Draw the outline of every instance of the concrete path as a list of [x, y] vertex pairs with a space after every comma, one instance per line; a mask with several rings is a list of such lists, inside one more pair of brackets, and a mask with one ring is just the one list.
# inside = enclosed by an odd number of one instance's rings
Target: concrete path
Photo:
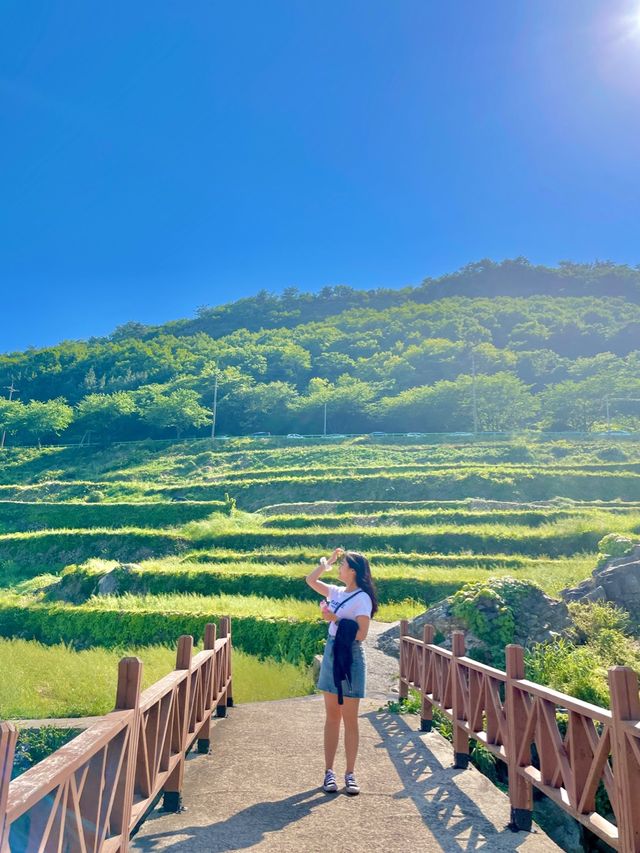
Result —
[[[181, 853], [218, 853], [241, 850], [298, 851], [386, 851], [396, 849], [428, 851], [556, 851], [560, 849], [539, 831], [531, 834], [513, 833], [506, 829], [510, 811], [507, 798], [475, 769], [453, 770], [451, 745], [436, 733], [416, 733], [417, 717], [401, 717], [380, 710], [380, 701], [365, 700], [362, 704], [360, 755], [356, 772], [363, 791], [358, 797], [325, 794], [320, 787], [324, 771], [322, 752], [323, 698], [319, 696], [244, 705], [229, 710], [228, 718], [214, 721], [211, 756], [191, 755], [187, 763], [183, 796], [187, 811], [177, 815], [154, 811], [133, 841], [133, 850]], [[344, 772], [344, 754], [340, 748], [335, 772]]]

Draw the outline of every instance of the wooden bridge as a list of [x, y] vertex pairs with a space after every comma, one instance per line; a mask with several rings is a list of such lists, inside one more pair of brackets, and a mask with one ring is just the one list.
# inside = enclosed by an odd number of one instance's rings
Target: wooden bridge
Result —
[[[640, 853], [640, 705], [637, 675], [624, 667], [610, 669], [611, 711], [591, 705], [525, 680], [521, 647], [507, 646], [505, 672], [466, 658], [462, 633], [453, 634], [451, 651], [433, 644], [433, 628], [427, 626], [421, 640], [408, 636], [408, 623], [400, 623], [400, 696], [414, 686], [423, 697], [420, 724], [378, 708], [379, 703], [363, 702], [361, 740], [362, 794], [357, 798], [325, 795], [320, 789], [322, 704], [320, 696], [243, 706], [226, 713], [232, 702], [230, 622], [224, 619], [217, 639], [215, 625], [206, 626], [204, 650], [194, 656], [192, 637], [180, 637], [175, 671], [140, 693], [141, 662], [131, 657], [120, 662], [116, 709], [18, 779], [9, 782], [17, 733], [9, 722], [0, 727], [0, 853], [81, 853], [128, 850], [217, 851], [260, 848], [266, 850], [387, 849], [398, 842], [417, 850], [475, 850], [558, 849], [543, 833], [530, 833], [534, 789], [538, 789], [614, 848], [627, 853]], [[480, 742], [508, 767], [509, 799], [473, 768], [468, 768], [470, 738]], [[435, 709], [452, 723], [454, 748], [431, 729]]]

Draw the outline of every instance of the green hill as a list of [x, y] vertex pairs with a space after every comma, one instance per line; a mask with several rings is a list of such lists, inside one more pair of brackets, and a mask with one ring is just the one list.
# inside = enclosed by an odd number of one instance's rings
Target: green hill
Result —
[[9, 445], [48, 442], [108, 441], [209, 434], [215, 382], [218, 386], [217, 432], [237, 435], [259, 431], [277, 434], [322, 432], [326, 403], [328, 432], [349, 434], [378, 430], [391, 432], [506, 431], [525, 428], [551, 431], [636, 430], [640, 422], [640, 352], [640, 270], [606, 263], [545, 268], [520, 259], [498, 263], [486, 260], [410, 289], [359, 291], [337, 286], [309, 295], [288, 288], [280, 296], [263, 292], [224, 306], [200, 309], [197, 316], [152, 328], [129, 322], [107, 338], [63, 342], [56, 346], [0, 355], [0, 385], [18, 388], [11, 401], [0, 401], [0, 424]]

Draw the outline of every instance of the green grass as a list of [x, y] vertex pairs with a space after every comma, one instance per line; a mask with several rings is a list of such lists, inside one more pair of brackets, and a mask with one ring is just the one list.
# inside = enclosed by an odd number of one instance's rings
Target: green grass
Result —
[[605, 461], [602, 457], [613, 449], [630, 463], [640, 462], [640, 448], [637, 442], [600, 438], [569, 440], [532, 435], [508, 441], [468, 440], [460, 441], [425, 439], [371, 439], [365, 436], [334, 441], [306, 440], [302, 445], [274, 439], [266, 443], [243, 438], [213, 445], [207, 439], [176, 442], [140, 442], [103, 447], [19, 448], [6, 448], [3, 453], [3, 465], [0, 475], [0, 483], [36, 483], [45, 480], [135, 480], [139, 482], [186, 479], [206, 479], [215, 474], [255, 469], [293, 467], [303, 468], [350, 469], [365, 466], [433, 465], [486, 464], [496, 465], [571, 466], [597, 465]]
[[[548, 593], [553, 594], [586, 578], [596, 565], [597, 555], [588, 553], [561, 559], [527, 558], [517, 561], [503, 555], [494, 555], [485, 563], [475, 564], [472, 558], [458, 562], [445, 555], [426, 564], [399, 561], [397, 554], [389, 565], [372, 560], [373, 572], [381, 604], [411, 599], [427, 603], [433, 603], [457, 590], [465, 583], [485, 579], [490, 576], [510, 575], [535, 581]], [[281, 564], [271, 561], [218, 563], [213, 559], [207, 563], [170, 558], [144, 561], [140, 565], [118, 573], [119, 591], [137, 594], [189, 593], [199, 595], [225, 594], [236, 596], [259, 595], [274, 599], [299, 599], [317, 602], [319, 596], [303, 581], [316, 561], [296, 562], [293, 557]], [[86, 564], [66, 570], [62, 579], [49, 575], [23, 582], [18, 587], [25, 592], [47, 589], [46, 597], [51, 600], [63, 599], [77, 603], [87, 600], [96, 589], [99, 578], [119, 566], [116, 561], [90, 560]], [[325, 577], [330, 582], [336, 581], [334, 572]]]
[[[314, 622], [320, 620], [319, 611], [320, 595], [313, 601], [305, 601], [294, 598], [268, 598], [256, 595], [202, 595], [173, 593], [175, 594], [150, 594], [92, 597], [86, 604], [86, 608], [96, 612], [105, 611], [134, 613], [139, 610], [148, 613], [159, 612], [165, 614], [199, 614], [206, 616], [230, 615], [232, 619], [251, 617], [263, 620], [286, 620], [292, 622]], [[408, 608], [414, 615], [424, 609], [420, 603], [408, 600], [381, 605], [376, 618], [380, 621], [392, 622], [405, 617]], [[15, 596], [16, 601], [26, 607], [31, 603], [28, 596]], [[5, 594], [1, 600], [11, 602], [14, 596]]]
[[[82, 563], [91, 558], [108, 558], [130, 563], [158, 556], [186, 555], [188, 551], [228, 550], [241, 560], [242, 552], [269, 551], [298, 548], [307, 553], [315, 551], [316, 556], [337, 544], [367, 553], [472, 554], [489, 556], [495, 554], [555, 558], [594, 551], [600, 538], [610, 532], [637, 534], [640, 529], [640, 513], [636, 510], [610, 512], [604, 508], [593, 508], [574, 513], [550, 514], [551, 522], [535, 516], [533, 525], [506, 521], [499, 512], [497, 521], [474, 519], [474, 523], [463, 523], [470, 516], [462, 513], [447, 524], [441, 514], [436, 523], [422, 524], [421, 514], [405, 513], [403, 524], [394, 523], [394, 515], [387, 516], [388, 523], [378, 524], [379, 516], [343, 515], [343, 524], [324, 526], [323, 517], [309, 517], [304, 527], [277, 528], [269, 527], [270, 518], [259, 513], [235, 512], [232, 516], [219, 512], [177, 528], [139, 528], [133, 527], [22, 531], [0, 535], [0, 569], [15, 577], [27, 577], [46, 572], [60, 572], [66, 565]], [[520, 522], [529, 517], [522, 512]]]
[[182, 471], [169, 474], [165, 471], [138, 469], [110, 472], [107, 480], [103, 471], [92, 480], [84, 470], [81, 477], [67, 479], [69, 471], [52, 467], [26, 482], [16, 477], [18, 470], [5, 467], [2, 476], [5, 482], [0, 485], [0, 499], [34, 501], [82, 501], [108, 503], [123, 501], [164, 502], [173, 500], [222, 501], [227, 491], [246, 511], [277, 503], [313, 501], [321, 493], [324, 500], [343, 500], [346, 494], [352, 500], [462, 500], [470, 496], [507, 501], [535, 501], [552, 499], [559, 496], [576, 500], [636, 500], [640, 490], [640, 475], [637, 461], [605, 463], [590, 456], [569, 461], [532, 464], [478, 461], [470, 465], [454, 457], [442, 464], [416, 459], [407, 464], [394, 465], [393, 458], [382, 458], [373, 466], [356, 466], [342, 448], [326, 448], [322, 465], [311, 466], [301, 457], [299, 466], [276, 466], [260, 469], [251, 464], [257, 459], [246, 453], [243, 471], [229, 471], [216, 459], [208, 473], [198, 454], [182, 459]]
[[[297, 602], [298, 608], [287, 608], [274, 601], [268, 608], [261, 608], [262, 601], [256, 597], [248, 601], [235, 596], [164, 596], [160, 603], [153, 596], [95, 599], [78, 606], [34, 600], [34, 596], [13, 594], [5, 591], [0, 597], [0, 637], [32, 639], [50, 645], [63, 642], [78, 648], [159, 645], [172, 645], [180, 635], [202, 636], [207, 623], [220, 620], [221, 616], [232, 615], [233, 646], [250, 654], [298, 663], [302, 661], [309, 664], [322, 647], [322, 641], [326, 634], [326, 625], [320, 620], [318, 608], [309, 602]], [[291, 610], [298, 610], [296, 619]]]
[[[461, 440], [454, 444], [441, 441], [358, 437], [328, 442], [236, 439], [211, 445], [210, 441], [144, 442], [100, 448], [7, 449], [0, 470], [0, 635], [37, 639], [52, 647], [61, 640], [111, 657], [118, 654], [97, 647], [142, 647], [150, 663], [183, 633], [201, 636], [204, 624], [225, 614], [232, 617], [235, 650], [255, 655], [257, 671], [243, 671], [254, 691], [275, 679], [264, 677], [260, 658], [309, 662], [320, 647], [327, 627], [319, 618], [318, 597], [303, 581], [320, 556], [336, 545], [363, 551], [370, 558], [382, 605], [377, 618], [387, 620], [409, 617], [468, 583], [507, 575], [536, 582], [553, 596], [589, 576], [595, 566], [597, 541], [613, 531], [637, 536], [640, 529], [640, 443], [599, 438], [576, 441], [536, 438], [511, 441]], [[121, 597], [92, 597], [99, 578], [122, 562], [136, 565], [119, 573]], [[240, 698], [240, 670], [236, 668], [236, 698]], [[235, 513], [225, 493], [238, 500]], [[74, 669], [58, 679], [64, 686]]]
[[[11, 673], [11, 678], [0, 679], [0, 719], [89, 716], [105, 714], [114, 708], [118, 661], [124, 655], [137, 655], [143, 662], [143, 687], [147, 687], [167, 674], [175, 665], [175, 650], [161, 646], [137, 648], [117, 651], [97, 648], [78, 652], [64, 645], [46, 646], [33, 641], [0, 639], [0, 670]], [[233, 691], [235, 702], [251, 702], [305, 695], [313, 690], [310, 670], [287, 663], [261, 660], [235, 649], [232, 662], [234, 681]]]
[[90, 504], [78, 502], [49, 502], [3, 501], [0, 505], [0, 533], [42, 530], [65, 529], [118, 528], [134, 527], [139, 528], [153, 528], [182, 526], [190, 521], [202, 519], [221, 509], [223, 502], [172, 502], [138, 503], [127, 502]]

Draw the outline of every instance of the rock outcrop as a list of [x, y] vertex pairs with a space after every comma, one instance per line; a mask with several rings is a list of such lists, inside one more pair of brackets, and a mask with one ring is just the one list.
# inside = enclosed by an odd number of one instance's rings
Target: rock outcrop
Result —
[[[519, 598], [514, 614], [514, 631], [513, 642], [529, 647], [537, 643], [548, 641], [571, 627], [571, 618], [565, 602], [549, 596], [531, 583], [523, 597]], [[454, 612], [454, 598], [451, 596], [413, 619], [409, 625], [409, 634], [417, 638], [422, 638], [424, 624], [433, 624], [437, 634], [445, 638], [438, 644], [450, 649], [451, 632], [461, 629], [465, 634], [465, 644], [468, 651], [477, 650], [482, 658], [487, 648], [485, 643], [470, 630], [468, 624]], [[491, 634], [491, 623], [495, 621], [497, 627], [504, 606], [493, 598], [479, 596], [477, 606], [487, 632]], [[399, 627], [395, 626], [379, 638], [378, 644], [386, 653], [398, 656], [399, 640]]]
[[[100, 577], [93, 595], [100, 596], [118, 595], [122, 592], [123, 582], [129, 579], [133, 571], [141, 569], [140, 564], [120, 564]], [[125, 586], [129, 592], [130, 583]]]
[[591, 577], [574, 588], [565, 589], [561, 594], [565, 601], [583, 603], [600, 600], [612, 603], [628, 611], [635, 622], [640, 623], [640, 545], [636, 545], [629, 554], [619, 557], [611, 557], [605, 563], [594, 570]]

